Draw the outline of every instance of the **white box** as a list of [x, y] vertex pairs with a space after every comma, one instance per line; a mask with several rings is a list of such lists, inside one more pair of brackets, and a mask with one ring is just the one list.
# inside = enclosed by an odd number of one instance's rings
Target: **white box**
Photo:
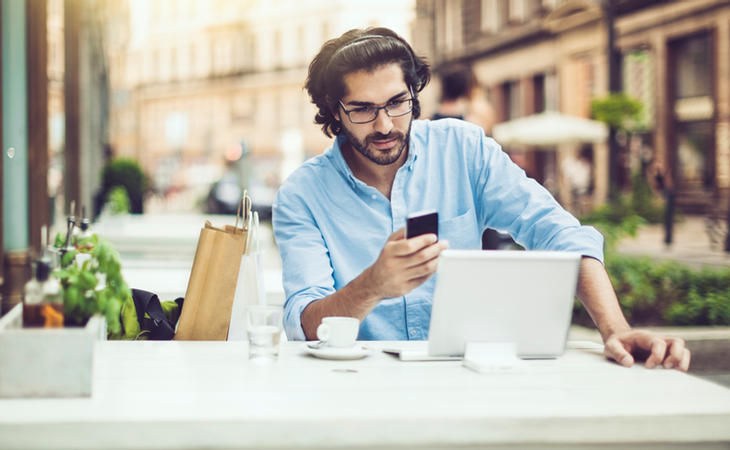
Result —
[[18, 304], [0, 319], [0, 397], [45, 397], [90, 397], [92, 390], [92, 359], [95, 342], [106, 339], [106, 320], [100, 316], [95, 316], [90, 319], [85, 327], [73, 327], [49, 329], [37, 328], [22, 328], [22, 304]]

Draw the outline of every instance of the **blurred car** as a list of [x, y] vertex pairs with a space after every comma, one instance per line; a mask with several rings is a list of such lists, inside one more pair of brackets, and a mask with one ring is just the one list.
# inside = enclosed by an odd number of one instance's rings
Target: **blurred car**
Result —
[[[239, 201], [243, 194], [243, 190], [240, 185], [238, 177], [233, 173], [227, 173], [212, 185], [206, 199], [205, 206], [205, 212], [209, 214], [236, 214]], [[252, 198], [252, 211], [257, 211], [259, 216], [260, 221], [270, 221], [272, 216], [272, 207], [276, 191], [275, 189], [262, 183], [253, 182], [246, 192]]]
[[276, 193], [276, 189], [263, 184], [253, 184], [248, 192], [252, 200], [252, 210], [258, 212], [260, 221], [270, 221], [272, 217], [272, 207]]
[[212, 185], [205, 201], [205, 212], [209, 214], [236, 214], [240, 200], [243, 194], [238, 178], [234, 173], [225, 173], [221, 178]]

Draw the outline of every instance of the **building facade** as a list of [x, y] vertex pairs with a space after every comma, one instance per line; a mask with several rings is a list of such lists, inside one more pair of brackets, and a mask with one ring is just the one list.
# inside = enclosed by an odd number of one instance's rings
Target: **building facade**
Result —
[[381, 25], [391, 27], [409, 38], [414, 9], [413, 1], [388, 1], [362, 2], [318, 0], [304, 2], [293, 0], [237, 0], [195, 1], [151, 0], [130, 3], [129, 39], [110, 49], [111, 84], [113, 92], [110, 142], [116, 155], [132, 157], [140, 161], [160, 192], [188, 189], [197, 199], [219, 175], [228, 161], [243, 156], [250, 168], [243, 185], [254, 190], [263, 183], [270, 191], [305, 158], [321, 152], [330, 142], [313, 122], [315, 110], [303, 88], [308, 64], [324, 42], [351, 28]]
[[678, 205], [686, 212], [708, 212], [714, 209], [727, 207], [727, 199], [730, 188], [730, 0], [696, 0], [691, 2], [661, 2], [620, 13], [616, 21], [617, 45], [623, 55], [624, 67], [624, 89], [642, 100], [647, 107], [648, 140], [653, 148], [656, 169], [664, 172], [677, 193]]
[[[609, 2], [594, 0], [457, 0], [450, 2], [419, 0], [416, 36], [419, 49], [428, 54], [437, 69], [453, 62], [467, 62], [472, 66], [479, 82], [487, 91], [499, 122], [547, 111], [558, 111], [570, 115], [589, 118], [591, 99], [605, 97], [609, 92], [609, 38], [617, 55], [621, 89], [643, 103], [642, 115], [629, 139], [625, 139], [618, 184], [626, 186], [631, 171], [639, 170], [649, 178], [660, 172], [669, 186], [675, 189], [680, 207], [687, 212], [705, 212], [730, 188], [729, 92], [730, 1], [722, 0], [698, 0], [690, 2], [615, 0]], [[561, 170], [567, 160], [582, 156], [590, 161], [592, 174], [591, 201], [596, 204], [607, 200], [609, 185], [609, 152], [606, 144], [557, 149], [505, 148], [530, 175], [547, 185], [568, 207], [572, 204], [570, 182]], [[613, 22], [613, 37], [607, 31]]]

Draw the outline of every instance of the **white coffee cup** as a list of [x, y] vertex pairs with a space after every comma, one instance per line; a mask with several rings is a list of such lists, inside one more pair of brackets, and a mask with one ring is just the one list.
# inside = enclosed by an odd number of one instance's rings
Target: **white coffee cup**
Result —
[[358, 335], [360, 322], [357, 318], [347, 317], [332, 316], [323, 318], [321, 323], [318, 327], [316, 333], [318, 339], [330, 347], [343, 348], [348, 348], [354, 346]]

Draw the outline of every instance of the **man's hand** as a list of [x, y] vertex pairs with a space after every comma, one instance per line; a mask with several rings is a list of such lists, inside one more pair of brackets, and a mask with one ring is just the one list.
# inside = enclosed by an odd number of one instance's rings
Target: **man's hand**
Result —
[[612, 334], [605, 340], [604, 353], [607, 358], [614, 360], [623, 366], [628, 367], [632, 366], [636, 360], [645, 360], [645, 366], [650, 369], [660, 365], [667, 369], [677, 369], [684, 372], [688, 370], [690, 362], [690, 352], [685, 346], [683, 339], [658, 336], [648, 331], [631, 330]]
[[401, 228], [390, 236], [375, 263], [367, 269], [368, 277], [372, 287], [377, 290], [377, 296], [381, 298], [390, 298], [404, 295], [416, 288], [435, 273], [439, 254], [448, 247], [448, 243], [444, 241], [437, 241], [436, 235], [432, 234], [421, 235], [410, 239], [405, 239], [405, 229]]

